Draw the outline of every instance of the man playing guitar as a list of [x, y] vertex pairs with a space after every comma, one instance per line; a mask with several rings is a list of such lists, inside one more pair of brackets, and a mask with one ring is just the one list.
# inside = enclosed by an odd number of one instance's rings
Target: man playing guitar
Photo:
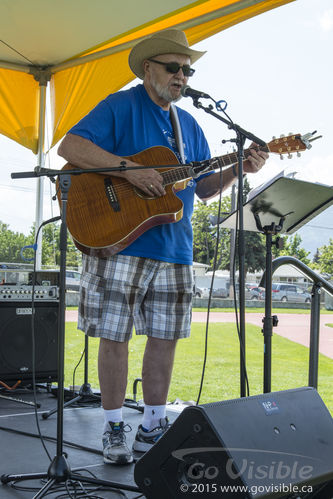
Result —
[[[81, 283], [78, 327], [91, 336], [100, 337], [98, 368], [105, 422], [103, 436], [103, 453], [105, 463], [125, 464], [133, 461], [132, 453], [126, 444], [126, 426], [123, 421], [122, 410], [127, 385], [128, 345], [134, 325], [137, 334], [147, 335], [142, 371], [142, 383], [145, 407], [142, 424], [138, 428], [133, 447], [135, 451], [146, 452], [168, 428], [165, 407], [170, 383], [177, 340], [189, 336], [191, 324], [191, 304], [193, 287], [192, 264], [192, 234], [191, 219], [195, 194], [205, 201], [220, 192], [220, 173], [211, 172], [188, 180], [175, 196], [182, 201], [182, 213], [172, 220], [155, 219], [151, 227], [133, 235], [124, 245], [109, 252], [104, 248], [100, 253], [83, 249], [83, 270]], [[110, 95], [68, 132], [57, 152], [73, 165], [83, 168], [103, 168], [119, 166], [126, 156], [126, 166], [140, 167], [139, 162], [132, 158], [142, 151], [159, 146], [170, 149], [180, 159], [170, 118], [170, 103], [180, 100], [182, 88], [195, 71], [191, 65], [205, 53], [190, 49], [185, 34], [176, 29], [168, 29], [143, 40], [132, 49], [129, 58], [130, 69], [144, 82], [136, 87]], [[159, 169], [136, 169], [104, 175], [104, 179], [125, 180], [149, 205], [149, 199], [163, 200], [167, 193], [165, 178]], [[189, 113], [177, 107], [182, 136], [186, 163], [210, 159], [209, 147], [201, 128]], [[263, 166], [269, 154], [253, 147], [244, 163], [244, 173], [255, 173]], [[223, 189], [229, 187], [237, 178], [237, 164], [223, 169]], [[129, 217], [124, 216], [118, 199], [114, 200], [111, 182], [105, 186], [111, 196], [109, 209], [118, 213], [124, 225]], [[126, 205], [126, 191], [124, 185], [122, 203]], [[133, 205], [131, 211], [134, 217], [138, 209]], [[81, 175], [88, 184], [90, 175]], [[98, 200], [92, 210], [100, 210]]]

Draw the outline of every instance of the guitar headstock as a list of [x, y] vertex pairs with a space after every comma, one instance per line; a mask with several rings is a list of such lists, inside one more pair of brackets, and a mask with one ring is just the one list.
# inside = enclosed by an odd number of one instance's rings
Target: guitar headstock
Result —
[[282, 136], [278, 138], [273, 137], [273, 140], [267, 144], [268, 151], [273, 153], [280, 154], [282, 160], [284, 154], [288, 154], [289, 159], [292, 157], [291, 153], [297, 153], [297, 156], [300, 156], [301, 151], [312, 148], [311, 142], [318, 139], [323, 136], [319, 136], [313, 137], [316, 131], [315, 132], [304, 134], [306, 135], [301, 136], [301, 134], [290, 134], [287, 136]]

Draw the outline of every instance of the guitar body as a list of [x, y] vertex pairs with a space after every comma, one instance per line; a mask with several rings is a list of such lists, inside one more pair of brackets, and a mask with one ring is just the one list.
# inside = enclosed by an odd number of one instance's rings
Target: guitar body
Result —
[[[77, 248], [84, 253], [89, 255], [104, 257], [113, 255], [124, 249], [147, 230], [157, 225], [177, 222], [182, 218], [183, 210], [183, 203], [174, 193], [185, 188], [188, 180], [184, 180], [173, 185], [165, 185], [166, 194], [161, 197], [150, 197], [136, 188], [126, 180], [118, 177], [100, 174], [88, 173], [90, 174], [71, 175], [71, 185], [68, 196], [67, 217], [67, 226]], [[177, 156], [167, 147], [159, 146], [150, 148], [127, 158], [144, 166], [173, 165], [178, 164]], [[76, 168], [67, 163], [62, 170], [72, 170]], [[167, 167], [158, 171], [167, 171]], [[60, 204], [60, 196], [58, 192], [58, 199]]]

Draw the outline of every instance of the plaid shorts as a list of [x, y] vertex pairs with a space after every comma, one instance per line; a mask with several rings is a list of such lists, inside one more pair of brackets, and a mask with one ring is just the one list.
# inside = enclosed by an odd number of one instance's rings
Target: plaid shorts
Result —
[[165, 262], [146, 258], [123, 255], [117, 255], [107, 258], [83, 256], [83, 268], [81, 282], [78, 327], [90, 336], [101, 337], [120, 342], [128, 341], [132, 335], [133, 324], [136, 334], [171, 340], [190, 336], [192, 312], [193, 275], [192, 266]]

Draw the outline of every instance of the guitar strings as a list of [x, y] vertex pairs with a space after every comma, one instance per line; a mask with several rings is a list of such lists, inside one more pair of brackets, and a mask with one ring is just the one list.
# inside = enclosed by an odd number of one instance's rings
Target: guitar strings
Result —
[[[163, 185], [167, 185], [191, 178], [190, 171], [191, 166], [186, 166], [174, 167], [170, 166], [170, 169], [160, 173], [164, 180]], [[222, 160], [224, 166], [230, 165], [232, 162], [236, 161], [236, 153], [231, 153], [221, 157], [214, 157], [209, 160], [211, 164], [217, 163]], [[134, 186], [124, 179], [126, 183], [115, 187], [116, 192], [123, 193], [129, 192], [136, 187]], [[249, 153], [248, 149], [244, 153], [250, 154]], [[226, 161], [222, 158], [228, 158]]]
[[[190, 166], [186, 166], [174, 167], [170, 166], [170, 169], [160, 173], [164, 180], [162, 185], [164, 186], [183, 181], [192, 177], [190, 174]], [[222, 162], [223, 166], [227, 166], [238, 160], [236, 153], [230, 153], [220, 157], [214, 157], [209, 160], [211, 164]], [[136, 187], [124, 179], [124, 183], [113, 187], [115, 189], [115, 193], [124, 194], [128, 193], [134, 190]], [[250, 150], [248, 149], [244, 151], [245, 158], [250, 154]], [[177, 178], [177, 174], [182, 175], [181, 178]]]
[[[177, 167], [160, 173], [164, 180], [163, 185], [168, 185], [182, 181], [191, 178], [190, 172], [189, 171], [190, 167]], [[118, 185], [111, 186], [115, 191], [116, 194], [125, 194], [131, 191], [137, 187], [124, 179], [118, 177], [120, 182], [124, 181]]]

